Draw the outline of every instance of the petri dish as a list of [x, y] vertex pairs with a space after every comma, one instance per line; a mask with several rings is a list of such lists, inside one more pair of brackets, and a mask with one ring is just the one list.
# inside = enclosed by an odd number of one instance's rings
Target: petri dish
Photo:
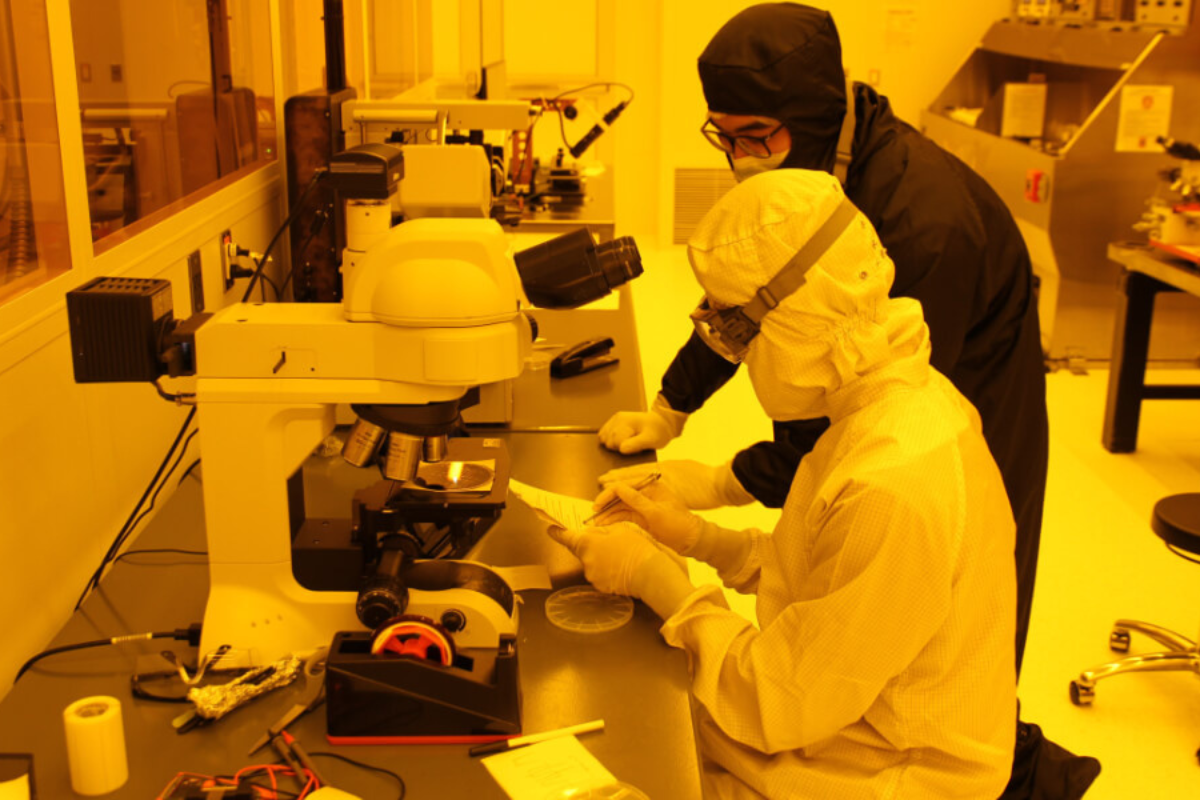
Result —
[[545, 604], [545, 615], [555, 626], [568, 631], [580, 633], [602, 633], [619, 629], [629, 622], [633, 615], [634, 607], [633, 601], [627, 597], [602, 593], [590, 586], [580, 585], [567, 587], [555, 592], [548, 597]]

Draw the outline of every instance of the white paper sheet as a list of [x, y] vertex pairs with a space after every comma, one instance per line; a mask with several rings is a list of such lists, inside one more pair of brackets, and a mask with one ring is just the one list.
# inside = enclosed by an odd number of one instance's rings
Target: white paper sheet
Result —
[[507, 582], [514, 592], [519, 592], [530, 589], [543, 589], [548, 590], [552, 588], [548, 568], [544, 565], [537, 564], [533, 565], [503, 567], [497, 566], [488, 567]]
[[1007, 83], [1004, 87], [1004, 94], [1000, 136], [1005, 137], [1038, 138], [1043, 137], [1047, 90], [1047, 85], [1043, 83]]
[[530, 506], [549, 524], [572, 530], [584, 527], [587, 519], [593, 515], [593, 501], [568, 496], [541, 489], [510, 478], [509, 489]]
[[483, 759], [483, 763], [496, 781], [512, 800], [554, 800], [617, 784], [616, 778], [573, 736], [565, 736], [521, 747]]

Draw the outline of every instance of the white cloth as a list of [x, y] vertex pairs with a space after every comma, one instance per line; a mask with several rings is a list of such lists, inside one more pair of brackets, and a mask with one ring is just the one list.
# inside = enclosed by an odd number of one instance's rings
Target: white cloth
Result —
[[[801, 465], [773, 536], [753, 531], [749, 557], [729, 586], [757, 593], [759, 631], [729, 609], [715, 586], [693, 593], [662, 628], [666, 641], [689, 652], [694, 694], [704, 709], [698, 727], [705, 755], [729, 773], [718, 778], [719, 797], [822, 798], [988, 798], [1000, 796], [1010, 773], [1015, 731], [1013, 522], [1000, 477], [983, 440], [975, 413], [940, 374], [909, 369], [860, 396], [862, 406], [833, 423]], [[908, 381], [902, 392], [883, 390]]]
[[[693, 591], [661, 628], [666, 641], [689, 654], [703, 755], [712, 762], [705, 779], [717, 797], [822, 798], [849, 800], [888, 798], [990, 798], [999, 796], [1010, 774], [1017, 719], [1013, 647], [1015, 622], [1014, 523], [1002, 481], [982, 435], [977, 413], [945, 378], [928, 366], [928, 334], [916, 302], [887, 299], [891, 263], [870, 244], [874, 233], [853, 224], [812, 272], [809, 282], [765, 317], [762, 332], [751, 345], [748, 361], [756, 391], [773, 419], [829, 416], [832, 425], [801, 463], [773, 534], [750, 531], [739, 570], [718, 564], [729, 587], [757, 594], [758, 629], [729, 610], [716, 586]], [[742, 232], [713, 247], [713, 239], [694, 239], [693, 265], [710, 298], [741, 303], [806, 241], [841, 199], [840, 187], [828, 176], [782, 169], [739, 184], [717, 207], [726, 218], [700, 229]], [[800, 211], [772, 217], [768, 207], [780, 193]], [[758, 213], [762, 226], [744, 218]]]

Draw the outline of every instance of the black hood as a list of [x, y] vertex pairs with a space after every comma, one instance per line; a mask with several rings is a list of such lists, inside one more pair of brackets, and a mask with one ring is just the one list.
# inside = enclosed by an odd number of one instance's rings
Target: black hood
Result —
[[832, 171], [836, 160], [837, 143], [846, 108], [846, 86], [838, 34], [830, 13], [793, 2], [755, 5], [736, 15], [719, 30], [699, 58], [699, 73], [709, 111], [731, 114], [766, 116], [782, 121], [792, 137], [792, 148], [782, 167]]

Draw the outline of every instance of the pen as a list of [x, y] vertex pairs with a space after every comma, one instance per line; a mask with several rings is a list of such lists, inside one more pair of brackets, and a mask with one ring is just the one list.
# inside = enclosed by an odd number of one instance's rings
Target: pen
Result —
[[475, 756], [495, 753], [554, 738], [585, 733], [603, 729], [605, 721], [601, 719], [589, 722], [550, 731], [518, 737], [472, 747], [469, 751], [469, 755]]
[[[583, 521], [585, 524], [590, 522], [613, 508], [621, 502], [620, 497], [613, 497], [592, 515]], [[654, 471], [649, 474], [632, 486], [632, 488], [639, 491], [647, 487], [662, 476], [660, 471]]]

